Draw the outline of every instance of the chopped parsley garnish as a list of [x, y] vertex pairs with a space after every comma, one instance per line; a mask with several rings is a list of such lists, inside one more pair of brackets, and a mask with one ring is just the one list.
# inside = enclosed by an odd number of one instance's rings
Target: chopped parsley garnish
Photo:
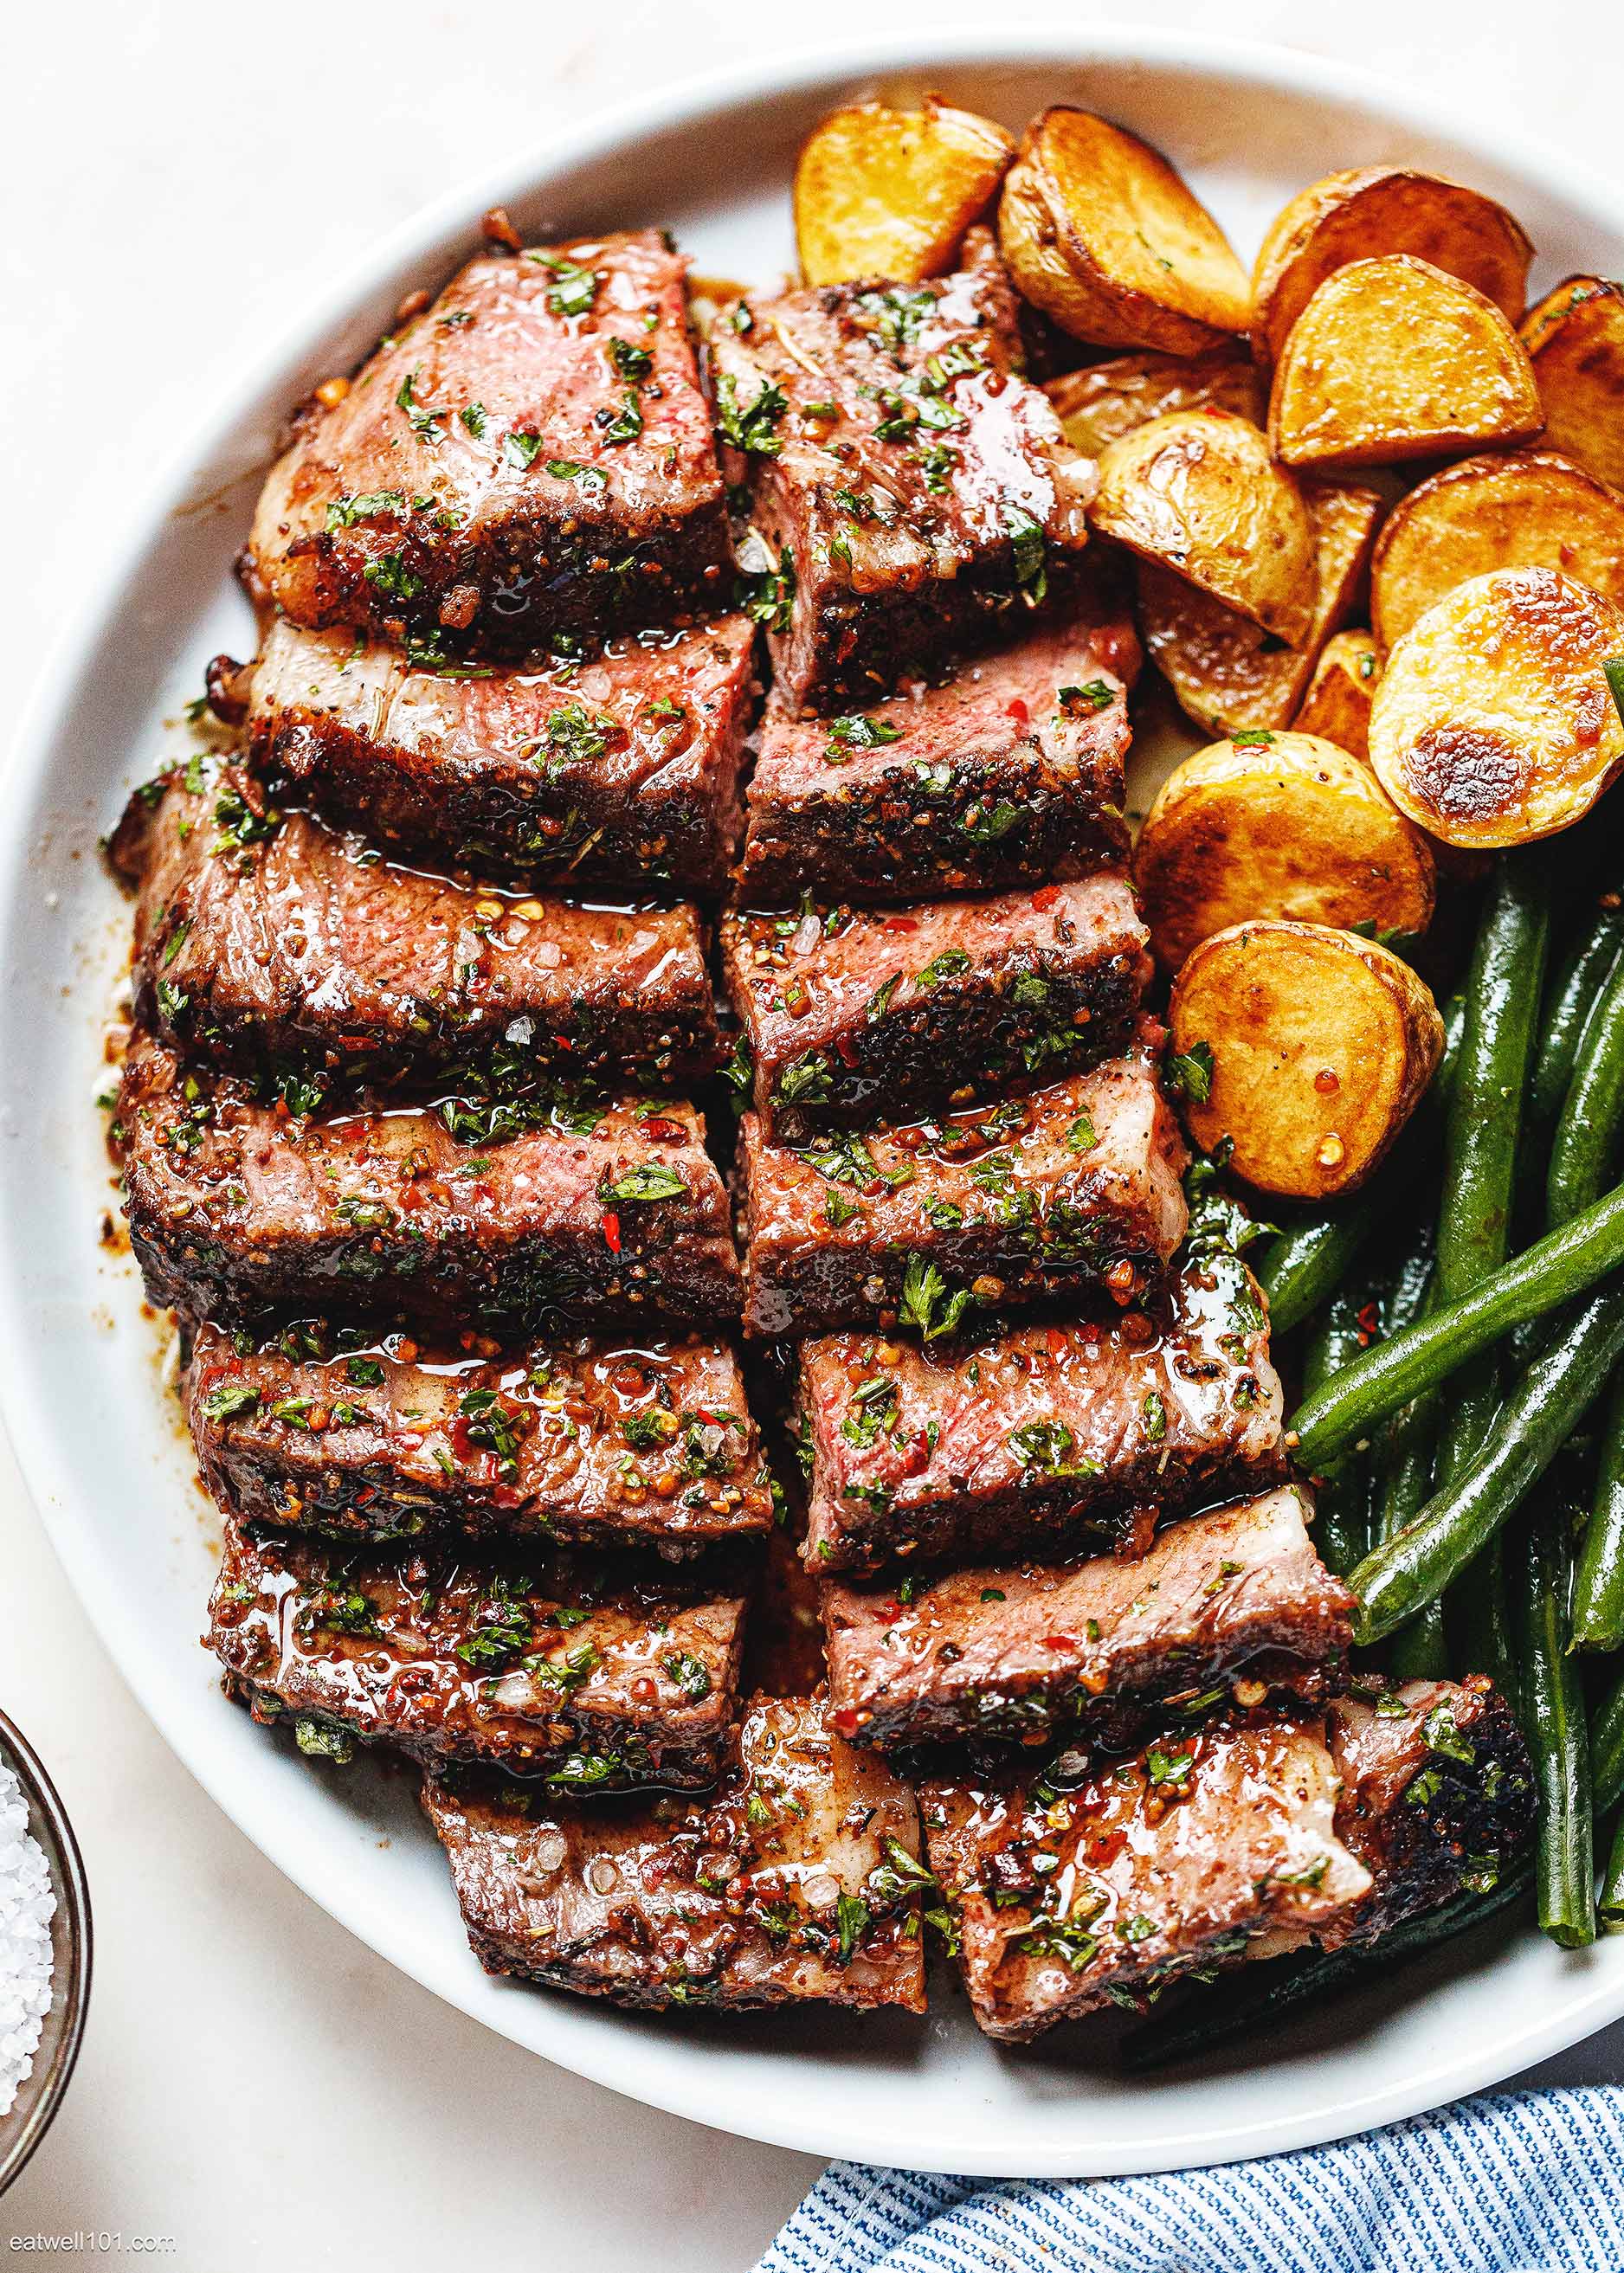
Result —
[[909, 1257], [901, 1290], [898, 1314], [903, 1322], [919, 1328], [928, 1341], [955, 1330], [972, 1298], [967, 1287], [951, 1292], [936, 1265], [916, 1254]]
[[1207, 1040], [1198, 1040], [1192, 1044], [1189, 1051], [1170, 1055], [1164, 1064], [1164, 1077], [1169, 1089], [1198, 1103], [1205, 1103], [1210, 1099], [1214, 1069], [1214, 1052]]
[[1100, 678], [1079, 685], [1063, 686], [1057, 692], [1061, 713], [1067, 715], [1098, 712], [1109, 705], [1113, 698], [1113, 690], [1108, 682]]
[[684, 1178], [674, 1170], [656, 1162], [637, 1163], [613, 1182], [598, 1185], [599, 1201], [621, 1203], [657, 1201], [685, 1195], [688, 1188]]
[[754, 401], [745, 407], [738, 401], [736, 379], [729, 372], [722, 376], [718, 387], [718, 428], [724, 440], [737, 449], [771, 457], [780, 454], [782, 444], [775, 431], [788, 406], [787, 399], [776, 383], [765, 382]]
[[837, 717], [829, 723], [823, 756], [825, 761], [833, 765], [846, 762], [853, 752], [892, 744], [899, 739], [902, 729], [887, 722], [860, 713]]
[[514, 431], [505, 436], [502, 444], [502, 456], [507, 462], [521, 470], [527, 470], [533, 463], [542, 449], [542, 438], [533, 431]]
[[201, 1401], [201, 1409], [206, 1418], [213, 1422], [225, 1421], [256, 1411], [262, 1400], [259, 1389], [242, 1382], [227, 1380], [206, 1393]]
[[551, 312], [564, 318], [582, 317], [591, 311], [601, 278], [598, 273], [558, 256], [537, 252], [529, 256], [550, 269], [554, 281], [545, 293], [545, 303]]
[[607, 487], [606, 478], [602, 472], [573, 461], [550, 458], [546, 462], [546, 472], [559, 479], [571, 481], [586, 495], [600, 495]]
[[590, 712], [580, 701], [573, 701], [551, 713], [545, 730], [545, 748], [563, 759], [578, 762], [598, 759], [607, 749], [614, 722]]
[[595, 414], [595, 423], [599, 426], [603, 441], [609, 446], [617, 446], [634, 440], [643, 433], [644, 424], [639, 395], [635, 387], [628, 387], [622, 392], [620, 409], [612, 413], [606, 407]]
[[423, 580], [407, 567], [399, 551], [392, 551], [365, 563], [362, 573], [365, 581], [390, 597], [406, 601], [418, 596], [424, 589]]
[[617, 374], [623, 379], [635, 380], [645, 378], [652, 371], [653, 357], [648, 349], [617, 337], [612, 337], [608, 342], [611, 357]]
[[1026, 509], [1007, 502], [1003, 508], [1004, 525], [1012, 542], [1016, 581], [1034, 604], [1042, 599], [1047, 592], [1048, 540], [1042, 525]]
[[971, 956], [962, 949], [951, 949], [944, 950], [921, 969], [916, 975], [916, 983], [922, 986], [933, 986], [943, 979], [959, 975], [971, 967]]
[[704, 1663], [693, 1652], [679, 1651], [663, 1660], [664, 1670], [685, 1698], [694, 1702], [700, 1701], [710, 1694], [713, 1685], [711, 1676]]

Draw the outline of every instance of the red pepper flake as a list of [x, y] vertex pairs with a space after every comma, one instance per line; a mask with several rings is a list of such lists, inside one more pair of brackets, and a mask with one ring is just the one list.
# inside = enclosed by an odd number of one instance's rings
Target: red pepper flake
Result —
[[643, 1118], [639, 1124], [643, 1134], [653, 1142], [665, 1143], [681, 1141], [685, 1135], [683, 1125], [679, 1121], [665, 1116], [650, 1115]]
[[895, 1597], [884, 1599], [876, 1605], [876, 1612], [882, 1623], [888, 1625], [897, 1623], [902, 1617], [902, 1606]]
[[620, 1226], [618, 1212], [607, 1210], [602, 1216], [602, 1229], [605, 1242], [611, 1252], [618, 1255], [621, 1250]]
[[1062, 1635], [1049, 1635], [1042, 1638], [1042, 1647], [1055, 1652], [1067, 1652], [1075, 1650], [1078, 1646], [1075, 1637]]
[[828, 1720], [838, 1734], [848, 1738], [854, 1736], [861, 1724], [859, 1713], [852, 1708], [840, 1708], [829, 1713]]
[[883, 919], [883, 928], [889, 932], [911, 933], [918, 929], [917, 919], [906, 915], [891, 915]]
[[1045, 911], [1051, 908], [1059, 901], [1061, 895], [1059, 887], [1050, 884], [1039, 889], [1033, 894], [1033, 905], [1037, 911]]
[[1362, 1347], [1368, 1347], [1379, 1333], [1380, 1322], [1378, 1304], [1373, 1301], [1366, 1303], [1357, 1314], [1356, 1321]]
[[1014, 698], [1007, 704], [1007, 714], [1020, 729], [1026, 729], [1030, 722], [1030, 708], [1023, 698]]

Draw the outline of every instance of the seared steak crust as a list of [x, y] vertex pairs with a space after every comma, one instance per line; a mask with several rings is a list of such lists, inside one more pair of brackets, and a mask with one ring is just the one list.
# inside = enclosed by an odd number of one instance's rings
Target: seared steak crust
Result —
[[777, 682], [795, 708], [865, 704], [906, 676], [929, 675], [944, 656], [989, 637], [1049, 589], [1060, 592], [1086, 538], [1085, 511], [1096, 483], [1093, 463], [1070, 449], [1048, 398], [1023, 379], [1015, 294], [1002, 265], [991, 257], [976, 266], [909, 288], [861, 281], [739, 303], [721, 313], [710, 335], [722, 435], [752, 483], [752, 531], [741, 559], [759, 580]]
[[934, 681], [915, 681], [843, 719], [802, 719], [775, 685], [759, 729], [759, 754], [746, 793], [748, 823], [741, 866], [741, 893], [750, 905], [794, 904], [802, 891], [870, 901], [1044, 884], [1080, 876], [1124, 855], [1124, 764], [1130, 737], [1125, 691], [1137, 677], [1139, 649], [1127, 612], [1094, 596], [1039, 618], [1010, 642]]
[[296, 1067], [355, 1083], [499, 1068], [509, 1086], [538, 1074], [648, 1087], [688, 1087], [712, 1071], [720, 1054], [701, 920], [692, 905], [620, 913], [552, 901], [518, 900], [380, 861], [361, 839], [334, 833], [305, 815], [251, 806], [252, 786], [232, 769], [211, 780], [190, 768], [135, 793], [111, 842], [114, 863], [138, 888], [133, 964], [136, 1015], [153, 1030], [212, 1061], [244, 1069]]
[[794, 915], [733, 914], [723, 919], [722, 954], [726, 983], [753, 1061], [756, 1108], [776, 1138], [794, 1142], [813, 1129], [898, 1119], [1093, 1063], [1127, 1042], [1152, 966], [1128, 881], [1115, 875], [983, 899], [864, 912], [845, 907]]
[[773, 1514], [770, 1487], [736, 1361], [726, 1347], [695, 1340], [548, 1342], [501, 1358], [408, 1361], [386, 1347], [321, 1358], [290, 1356], [277, 1341], [241, 1354], [231, 1336], [207, 1323], [194, 1337], [185, 1384], [186, 1411], [203, 1475], [216, 1500], [244, 1519], [365, 1544], [456, 1530], [485, 1543], [527, 1538], [603, 1546], [638, 1542], [668, 1557], [694, 1553], [715, 1540], [767, 1532]]
[[1262, 1301], [1244, 1263], [1219, 1254], [1190, 1265], [1173, 1279], [1160, 1325], [1142, 1309], [1106, 1323], [1027, 1326], [982, 1344], [920, 1346], [851, 1331], [804, 1343], [801, 1351], [799, 1398], [803, 1457], [810, 1461], [808, 1558], [824, 1571], [872, 1569], [886, 1559], [1061, 1553], [1081, 1536], [1135, 1539], [1152, 1519], [1252, 1488], [1280, 1470], [1281, 1384], [1269, 1361]]
[[589, 637], [713, 608], [723, 589], [727, 543], [724, 495], [686, 315], [685, 262], [652, 229], [472, 261], [432, 304], [380, 344], [336, 402], [310, 406], [260, 496], [248, 551], [251, 576], [279, 612], [308, 628], [342, 624], [469, 652], [515, 655], [562, 634]]
[[243, 1527], [229, 1516], [208, 1639], [231, 1684], [261, 1719], [306, 1722], [369, 1742], [384, 1741], [417, 1756], [485, 1760], [564, 1788], [703, 1787], [714, 1780], [733, 1712], [746, 1603], [716, 1580], [646, 1575], [560, 1555], [528, 1564], [461, 1564], [455, 1551], [415, 1548], [395, 1556], [368, 1556]]
[[750, 1332], [772, 1339], [873, 1323], [941, 1327], [964, 1312], [964, 1290], [987, 1309], [1100, 1291], [1108, 1272], [1124, 1300], [1145, 1272], [1158, 1277], [1185, 1231], [1182, 1141], [1148, 1061], [1136, 1054], [990, 1108], [967, 1109], [935, 1121], [824, 1136], [799, 1148], [770, 1144], [757, 1114], [746, 1114], [741, 1129], [740, 1169], [748, 1237], [746, 1324]]
[[739, 774], [755, 679], [754, 627], [745, 616], [726, 615], [688, 631], [622, 638], [590, 658], [453, 675], [414, 664], [392, 648], [273, 623], [254, 671], [247, 722], [252, 746], [263, 772], [339, 823], [361, 827], [385, 844], [529, 882], [601, 886], [623, 894], [629, 878], [678, 890], [719, 890], [740, 829]]
[[817, 1701], [757, 1699], [744, 1716], [718, 1795], [685, 1811], [674, 1803], [612, 1803], [589, 1810], [497, 1782], [488, 1774], [432, 1771], [424, 1781], [423, 1803], [446, 1849], [472, 1949], [488, 1972], [519, 1975], [635, 2007], [705, 2004], [735, 2010], [809, 2001], [923, 2012], [925, 1999], [917, 1889], [918, 1819], [912, 1793], [873, 1754], [857, 1754], [828, 1730]]
[[738, 1279], [725, 1193], [693, 1107], [557, 1106], [543, 1124], [489, 1142], [475, 1111], [460, 1143], [440, 1113], [406, 1108], [297, 1117], [258, 1102], [231, 1076], [192, 1076], [164, 1045], [138, 1035], [126, 1058], [118, 1112], [131, 1239], [152, 1302], [191, 1317], [248, 1321], [279, 1304], [297, 1310], [533, 1331], [553, 1321], [622, 1323], [629, 1309], [685, 1324], [728, 1317], [737, 1311]]
[[1344, 1664], [1354, 1598], [1321, 1566], [1310, 1541], [1300, 1493], [1286, 1486], [1259, 1499], [1171, 1525], [1139, 1561], [1105, 1556], [1063, 1565], [984, 1565], [914, 1583], [906, 1602], [883, 1588], [829, 1585], [824, 1598], [832, 1723], [854, 1742], [897, 1751], [966, 1739], [1034, 1744], [1064, 1729], [1114, 1738], [1158, 1715], [1174, 1726], [1209, 1712], [1237, 1678], [1250, 1690], [1286, 1683], [1312, 1689]]

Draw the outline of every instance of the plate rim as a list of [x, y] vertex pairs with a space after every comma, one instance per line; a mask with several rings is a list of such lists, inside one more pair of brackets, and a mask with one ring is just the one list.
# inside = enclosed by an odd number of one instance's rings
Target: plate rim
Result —
[[[1130, 64], [1242, 82], [1261, 95], [1367, 104], [1396, 129], [1479, 150], [1500, 169], [1522, 173], [1572, 206], [1603, 214], [1624, 238], [1624, 192], [1586, 163], [1496, 119], [1488, 151], [1481, 123], [1452, 101], [1393, 83], [1369, 68], [1259, 41], [1161, 27], [1033, 22], [990, 31], [961, 25], [923, 34], [805, 44], [788, 52], [688, 75], [665, 88], [595, 110], [568, 132], [512, 152], [431, 200], [357, 255], [283, 326], [267, 349], [242, 355], [200, 420], [141, 490], [86, 591], [48, 649], [16, 731], [0, 793], [0, 930], [14, 923], [29, 863], [28, 821], [49, 780], [52, 754], [142, 555], [267, 394], [289, 384], [321, 341], [455, 236], [466, 237], [485, 208], [565, 178], [640, 137], [696, 128], [707, 116], [809, 92], [822, 83], [1056, 61], [1070, 70]], [[583, 2041], [546, 2052], [463, 1992], [460, 1945], [436, 1963], [414, 1962], [380, 1941], [375, 1911], [278, 1834], [277, 1780], [257, 1789], [229, 1785], [213, 1744], [171, 1703], [176, 1669], [121, 1617], [113, 1575], [98, 1565], [93, 1525], [74, 1516], [71, 1463], [60, 1453], [60, 1426], [20, 1397], [19, 1353], [31, 1323], [10, 1287], [0, 1292], [0, 1414], [26, 1490], [66, 1576], [106, 1651], [160, 1736], [226, 1816], [296, 1887], [366, 1947], [438, 1997], [571, 2074], [728, 2134], [805, 2152], [871, 2160], [876, 2144], [870, 2125], [824, 2109], [801, 2119], [796, 2096], [734, 2093], [726, 2107], [695, 2106], [678, 2079], [622, 2074], [626, 2040], [616, 2029], [572, 2031]], [[972, 2166], [982, 2177], [1121, 2175], [1253, 2158], [1348, 2136], [1480, 2090], [1575, 2044], [1624, 2013], [1624, 1979], [1600, 1975], [1589, 1993], [1518, 2037], [1515, 2061], [1500, 2050], [1461, 2051], [1348, 2100], [1329, 2134], [1321, 2114], [1225, 2122], [1182, 2134], [1165, 2155], [1094, 2129], [1064, 2149], [988, 2146]], [[923, 2142], [898, 2163], [914, 2170], [967, 2169], [962, 2154], [944, 2161]]]

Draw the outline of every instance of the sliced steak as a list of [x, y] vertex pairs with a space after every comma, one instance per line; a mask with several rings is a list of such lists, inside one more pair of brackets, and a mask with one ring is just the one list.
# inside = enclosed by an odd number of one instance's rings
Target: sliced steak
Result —
[[967, 1738], [1036, 1744], [1064, 1731], [1114, 1738], [1154, 1717], [1173, 1723], [1211, 1712], [1232, 1685], [1249, 1706], [1278, 1684], [1313, 1691], [1344, 1665], [1354, 1598], [1320, 1563], [1310, 1540], [1299, 1491], [1286, 1486], [1252, 1502], [1171, 1525], [1138, 1562], [1107, 1556], [1064, 1565], [981, 1566], [914, 1583], [904, 1602], [895, 1593], [831, 1584], [824, 1590], [832, 1724], [854, 1742], [901, 1751]]
[[771, 1492], [736, 1361], [727, 1347], [701, 1341], [547, 1342], [499, 1359], [406, 1357], [400, 1339], [340, 1355], [303, 1354], [307, 1329], [243, 1354], [222, 1329], [206, 1323], [195, 1334], [185, 1383], [186, 1411], [203, 1475], [216, 1500], [246, 1519], [369, 1544], [453, 1530], [482, 1540], [530, 1538], [605, 1547], [637, 1542], [675, 1558], [726, 1538], [766, 1533], [772, 1522]]
[[689, 1087], [715, 1069], [719, 1049], [702, 925], [693, 906], [620, 912], [553, 901], [515, 900], [384, 862], [358, 837], [337, 835], [305, 815], [250, 804], [253, 787], [233, 769], [209, 778], [197, 762], [135, 792], [111, 841], [114, 865], [138, 889], [133, 961], [136, 1016], [179, 1046], [229, 1067], [315, 1074], [320, 1081], [393, 1083], [406, 1076], [478, 1072], [516, 1089], [538, 1074], [650, 1087]]
[[1535, 1797], [1526, 1749], [1508, 1703], [1484, 1676], [1470, 1676], [1462, 1683], [1418, 1681], [1372, 1695], [1354, 1693], [1335, 1701], [1328, 1716], [1329, 1742], [1343, 1789], [1337, 1818], [1342, 1836], [1376, 1879], [1377, 1894], [1361, 1924], [1372, 1936], [1403, 1917], [1433, 1907], [1464, 1887], [1487, 1889], [1528, 1843], [1535, 1827]]
[[994, 653], [966, 663], [938, 684], [916, 679], [893, 696], [835, 719], [802, 719], [775, 686], [761, 721], [758, 757], [746, 792], [748, 825], [741, 866], [741, 895], [752, 906], [795, 902], [802, 891], [871, 901], [1071, 880], [1124, 855], [1124, 763], [1131, 735], [1124, 693], [1138, 675], [1139, 649], [1126, 611], [1092, 596], [1041, 618]]
[[584, 1809], [477, 1774], [430, 1772], [423, 1802], [447, 1852], [471, 1947], [484, 1968], [641, 2007], [710, 2005], [738, 2009], [804, 2002], [925, 2009], [917, 1887], [918, 1818], [912, 1793], [872, 1754], [860, 1754], [828, 1733], [816, 1700], [756, 1700], [743, 1718], [724, 1783], [712, 1800], [694, 1804], [612, 1803]]
[[735, 1707], [746, 1601], [714, 1579], [638, 1575], [605, 1562], [545, 1556], [531, 1566], [460, 1564], [455, 1551], [418, 1547], [396, 1555], [368, 1555], [244, 1527], [228, 1516], [208, 1640], [232, 1687], [263, 1721], [291, 1722], [303, 1751], [342, 1754], [347, 1739], [387, 1743], [422, 1758], [477, 1759], [564, 1788], [702, 1788], [714, 1780]]
[[339, 823], [360, 827], [386, 844], [531, 882], [604, 887], [623, 896], [629, 879], [694, 892], [719, 890], [741, 829], [739, 776], [755, 680], [754, 628], [745, 616], [726, 616], [688, 632], [618, 641], [591, 659], [476, 671], [440, 671], [387, 646], [273, 623], [253, 675], [247, 724], [256, 761], [268, 780]]
[[709, 336], [726, 468], [748, 470], [753, 523], [741, 556], [771, 646], [776, 680], [793, 707], [864, 704], [906, 676], [929, 675], [959, 646], [990, 636], [1019, 609], [1061, 588], [1086, 536], [1085, 509], [1096, 486], [1094, 463], [1070, 448], [1047, 397], [1023, 379], [1015, 292], [996, 258], [912, 288], [861, 281], [738, 303], [720, 314]]
[[810, 1467], [808, 1557], [825, 1571], [869, 1569], [895, 1556], [929, 1560], [991, 1554], [1054, 1555], [1087, 1534], [1143, 1548], [1154, 1520], [1254, 1488], [1280, 1471], [1282, 1388], [1270, 1360], [1262, 1300], [1244, 1263], [1218, 1253], [1192, 1263], [1172, 1280], [1162, 1323], [1136, 1309], [1112, 1323], [1034, 1325], [973, 1346], [912, 1344], [859, 1331], [814, 1339], [801, 1348], [799, 1395], [802, 1456]]
[[1373, 1706], [1334, 1703], [1328, 1722], [1216, 1723], [1149, 1744], [1133, 1759], [1090, 1771], [1080, 1755], [1062, 1756], [1044, 1775], [983, 1785], [959, 1778], [927, 1783], [920, 1792], [929, 1861], [959, 1923], [964, 1973], [977, 2022], [993, 2037], [1024, 2039], [1108, 2001], [1139, 2007], [1173, 1978], [1318, 1943], [1329, 1947], [1378, 1936], [1385, 1926], [1467, 1886], [1489, 1884], [1531, 1837], [1534, 1810], [1526, 1755], [1505, 1704], [1480, 1678], [1466, 1684], [1416, 1684]]
[[397, 326], [335, 401], [305, 406], [290, 447], [269, 474], [256, 512], [247, 559], [252, 581], [276, 611], [309, 628], [344, 624], [452, 651], [513, 655], [564, 634], [590, 637], [713, 608], [725, 583], [726, 514], [707, 406], [700, 392], [686, 308], [685, 261], [650, 229], [472, 261], [420, 315]]
[[1010, 1085], [1092, 1064], [1127, 1043], [1151, 969], [1145, 931], [1126, 879], [1113, 875], [978, 900], [959, 900], [916, 909], [863, 911], [844, 907], [786, 915], [730, 914], [722, 926], [725, 978], [753, 1061], [755, 1106], [776, 1139], [795, 1142], [817, 1127], [858, 1126], [1006, 1092]]
[[1018, 2042], [1109, 2002], [1132, 2002], [1189, 1970], [1238, 1961], [1256, 1937], [1342, 1932], [1372, 1894], [1372, 1876], [1336, 1834], [1335, 1817], [1339, 1782], [1320, 1722], [1214, 1725], [1158, 1741], [1063, 1791], [1039, 1777], [998, 1789], [956, 1782], [928, 1782], [920, 1793], [929, 1860], [959, 1927], [960, 1963], [977, 2022], [989, 2036]]
[[117, 1113], [131, 1239], [153, 1302], [192, 1317], [247, 1320], [273, 1308], [531, 1331], [558, 1318], [595, 1325], [646, 1313], [686, 1324], [732, 1317], [738, 1309], [738, 1274], [721, 1179], [703, 1148], [702, 1120], [691, 1106], [555, 1106], [538, 1125], [490, 1142], [490, 1114], [472, 1108], [365, 1110], [300, 1118], [259, 1102], [233, 1076], [190, 1074], [166, 1046], [138, 1034], [127, 1055]]
[[1134, 1055], [996, 1106], [859, 1136], [841, 1131], [797, 1148], [771, 1144], [756, 1114], [746, 1114], [741, 1128], [740, 1170], [748, 1242], [746, 1319], [749, 1332], [771, 1339], [857, 1324], [901, 1323], [938, 1334], [964, 1317], [969, 1302], [985, 1309], [1098, 1291], [1107, 1279], [1124, 1301], [1147, 1271], [1158, 1274], [1182, 1239], [1187, 1218], [1181, 1182], [1184, 1147], [1147, 1059]]

